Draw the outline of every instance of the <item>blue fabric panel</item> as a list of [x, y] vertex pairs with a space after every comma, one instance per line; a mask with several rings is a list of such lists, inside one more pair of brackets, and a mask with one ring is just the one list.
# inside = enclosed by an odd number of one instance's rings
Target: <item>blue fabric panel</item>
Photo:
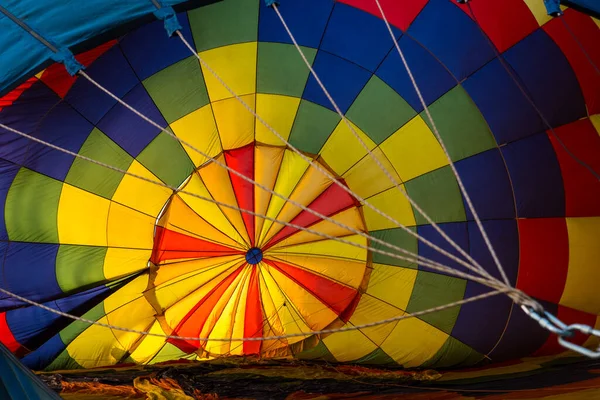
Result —
[[[438, 225], [456, 244], [468, 253], [469, 248], [467, 227], [467, 223], [462, 222], [458, 223], [444, 223]], [[463, 266], [432, 248], [427, 244], [419, 240], [418, 243], [418, 254], [424, 257], [463, 272], [469, 271]], [[455, 249], [430, 225], [422, 225], [417, 227], [417, 233], [424, 238], [450, 253], [464, 260], [464, 257]], [[437, 274], [444, 274], [446, 273], [420, 265], [418, 269], [426, 271], [433, 272]]]
[[[18, 165], [8, 162], [4, 160], [0, 159], [0, 204], [4, 205], [6, 201], [6, 197], [14, 179], [20, 168]], [[4, 207], [0, 211], [0, 241], [8, 240], [8, 234], [6, 229], [5, 222]], [[3, 252], [1, 255], [0, 256], [3, 256]]]
[[[487, 354], [492, 350], [502, 335], [509, 317], [512, 305], [512, 300], [504, 295], [500, 294], [488, 298], [461, 305], [459, 313], [451, 334], [455, 338], [482, 354]], [[489, 292], [492, 289], [475, 282], [467, 281], [464, 298], [466, 299]]]
[[513, 186], [517, 209], [517, 217], [522, 218], [551, 217], [565, 217], [565, 199], [563, 182], [560, 167], [553, 148], [546, 134], [542, 133], [504, 146], [502, 150], [506, 162]]
[[[163, 69], [185, 58], [192, 56], [191, 52], [181, 41], [178, 37], [168, 37], [162, 21], [156, 21], [129, 33], [120, 42], [121, 49], [141, 81]], [[186, 13], [178, 14], [178, 19], [182, 26], [182, 32], [189, 43], [194, 43], [189, 26], [189, 22]]]
[[[405, 34], [399, 41], [400, 47], [404, 54], [408, 64], [427, 105], [429, 105], [455, 86], [457, 82], [443, 65], [424, 48]], [[394, 49], [387, 56], [375, 74], [379, 77], [403, 97], [417, 112], [421, 112], [423, 108], [413, 84], [403, 63], [396, 49]]]
[[[338, 57], [325, 52], [318, 51], [313, 67], [316, 73], [328, 91], [343, 113], [347, 111], [364, 86], [371, 77], [371, 73], [355, 64]], [[305, 99], [313, 102], [335, 111], [333, 106], [311, 74], [309, 78], [302, 97]]]
[[[9, 107], [4, 107], [0, 113], [0, 122], [15, 129], [28, 134], [33, 134], [37, 128], [38, 124], [50, 109], [56, 105], [60, 100], [57, 95], [41, 82], [36, 82], [27, 90]], [[28, 148], [32, 141], [17, 134], [0, 129], [0, 158], [11, 161], [20, 165], [23, 163]]]
[[[492, 149], [457, 162], [455, 165], [476, 211], [481, 219], [493, 219], [514, 218], [516, 214], [511, 184], [508, 173], [499, 149]], [[467, 219], [472, 220], [474, 219], [470, 209], [463, 198]]]
[[[34, 349], [38, 347], [72, 322], [72, 319], [64, 317], [58, 315], [34, 306], [30, 306], [16, 310], [9, 310], [6, 314], [7, 323], [16, 340], [21, 344], [30, 349]], [[51, 302], [43, 304], [53, 309], [72, 314], [78, 315], [82, 315], [99, 302], [103, 300], [111, 290], [105, 286], [98, 286], [98, 287]]]
[[[95, 61], [86, 71], [90, 77], [106, 88], [115, 95], [121, 98], [135, 86], [139, 81], [118, 46], [114, 46]], [[69, 103], [92, 123], [97, 124], [100, 119], [118, 102], [83, 78], [79, 77], [64, 99]]]
[[[299, 45], [314, 48], [318, 48], [320, 43], [334, 4], [334, 0], [305, 0], [301, 1], [286, 1], [279, 5], [279, 10]], [[259, 41], [287, 43], [292, 43], [279, 18], [273, 9], [265, 5], [264, 1], [260, 0], [259, 34], [258, 35]]]
[[[98, 124], [98, 128], [101, 130], [134, 158], [160, 133], [160, 130], [149, 123], [120, 104], [116, 104]], [[138, 84], [133, 90], [123, 97], [124, 102], [140, 112], [151, 120], [162, 126], [167, 126], [166, 122], [148, 94], [142, 84]]]
[[[55, 270], [55, 261], [59, 245], [54, 244], [10, 242], [6, 254], [0, 279], [0, 286], [10, 291], [31, 300], [39, 302], [46, 301], [63, 294], [56, 279]], [[0, 312], [23, 303], [15, 299], [2, 294], [0, 298]]]
[[501, 64], [499, 60], [495, 59], [464, 82], [463, 86], [476, 104], [487, 122], [499, 145], [505, 144], [540, 132], [545, 130], [545, 125], [535, 110], [527, 100], [514, 81]]
[[504, 53], [504, 57], [514, 69], [525, 86], [530, 96], [542, 114], [554, 128], [574, 121], [586, 116], [587, 112], [584, 98], [576, 76], [568, 61], [560, 49], [555, 43], [542, 29], [538, 29]]
[[[35, 137], [63, 148], [77, 153], [94, 127], [88, 121], [66, 103], [61, 102], [49, 112], [39, 124], [38, 128], [34, 135]], [[40, 143], [32, 142], [27, 153], [27, 158], [24, 164], [26, 167], [51, 177], [60, 181], [64, 180], [74, 159], [73, 156], [60, 152]]]
[[581, 9], [585, 10], [589, 10], [589, 12], [592, 12], [596, 14], [600, 14], [600, 2], [597, 1], [599, 0], [569, 0], [567, 1], [563, 1], [563, 3], [570, 4], [577, 6]]
[[[497, 346], [490, 354], [491, 359], [499, 362], [524, 357], [530, 355], [533, 349], [539, 349], [546, 341], [551, 334], [523, 312], [519, 305], [514, 304], [512, 310], [506, 329], [500, 341]], [[543, 307], [549, 312], [556, 316], [558, 306], [550, 303], [538, 300]]]
[[[3, 6], [37, 32], [60, 48], [70, 48], [109, 30], [153, 13], [157, 9], [151, 1], [94, 0], [85, 2], [84, 7], [79, 0], [3, 0]], [[49, 60], [52, 53], [47, 47], [32, 37], [20, 27], [2, 15], [0, 19], [0, 46], [4, 55], [0, 59], [0, 93], [40, 69], [41, 64]], [[186, 2], [181, 0], [161, 0], [163, 6], [170, 6]]]
[[[370, 71], [374, 72], [387, 54], [394, 48], [394, 44], [382, 19], [354, 7], [339, 3], [334, 8], [325, 32], [321, 45], [321, 49], [332, 53], [355, 63]], [[401, 36], [401, 30], [393, 28], [396, 40]]]
[[488, 41], [483, 35], [478, 25], [452, 1], [444, 0], [430, 0], [408, 29], [407, 33], [413, 37], [436, 56], [452, 73], [460, 82], [493, 58], [495, 54]]
[[[517, 223], [515, 219], [507, 219], [505, 220], [498, 220], [482, 221], [483, 226], [488, 237], [512, 286], [516, 286], [519, 264], [519, 239]], [[469, 254], [493, 276], [501, 280], [502, 278], [477, 225], [473, 220], [468, 223], [469, 247]]]
[[21, 361], [24, 365], [33, 370], [42, 370], [52, 363], [66, 347], [58, 334], [57, 334], [44, 343], [39, 347], [21, 359]]

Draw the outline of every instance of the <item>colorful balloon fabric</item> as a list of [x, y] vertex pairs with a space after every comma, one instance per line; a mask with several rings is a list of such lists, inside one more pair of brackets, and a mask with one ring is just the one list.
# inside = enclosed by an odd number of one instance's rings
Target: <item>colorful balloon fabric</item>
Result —
[[[314, 164], [305, 161], [258, 120], [191, 53], [177, 36], [168, 37], [162, 20], [147, 23], [76, 55], [90, 77], [161, 126], [169, 126], [177, 137], [214, 158], [214, 162], [142, 119], [82, 77], [71, 77], [60, 63], [30, 71], [27, 79], [1, 99], [0, 123], [75, 153], [174, 188], [163, 187], [52, 149], [0, 128], [0, 169], [2, 288], [52, 308], [105, 324], [162, 335], [217, 339], [275, 337], [265, 341], [197, 341], [144, 335], [71, 320], [4, 295], [0, 299], [0, 340], [30, 368], [52, 370], [242, 355], [410, 367], [454, 367], [564, 353], [557, 340], [503, 295], [396, 322], [332, 334], [292, 336], [303, 332], [351, 327], [408, 314], [478, 295], [490, 290], [480, 284], [367, 249], [391, 250], [352, 231], [358, 231], [465, 272], [466, 268], [428, 246], [358, 200], [318, 171], [324, 169], [368, 203], [452, 254], [459, 255], [411, 205], [352, 134], [307, 69], [273, 9], [258, 0], [224, 0], [177, 13], [182, 35], [243, 101]], [[512, 285], [532, 296], [565, 322], [600, 326], [600, 245], [600, 184], [590, 169], [600, 175], [600, 56], [600, 23], [584, 13], [566, 8], [563, 21], [548, 16], [541, 0], [472, 0], [467, 6], [450, 0], [381, 1], [433, 119]], [[492, 275], [500, 276], [374, 1], [356, 0], [281, 0], [280, 11], [314, 69], [369, 150], [437, 224]], [[284, 197], [275, 196], [219, 165], [220, 163]], [[284, 198], [331, 218], [325, 222]], [[594, 340], [576, 336], [574, 342], [592, 347]], [[274, 219], [312, 230], [308, 232], [278, 223]], [[265, 219], [234, 208], [270, 217]]]

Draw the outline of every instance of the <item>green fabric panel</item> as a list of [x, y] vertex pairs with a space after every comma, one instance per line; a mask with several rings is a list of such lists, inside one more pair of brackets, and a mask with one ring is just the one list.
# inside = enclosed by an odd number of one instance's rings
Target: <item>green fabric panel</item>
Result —
[[[490, 149], [496, 146], [495, 140], [484, 118], [471, 98], [461, 86], [456, 86], [429, 106], [432, 118], [447, 149], [453, 161], [459, 160]], [[424, 110], [420, 115], [431, 128], [431, 123]]]
[[[425, 212], [435, 223], [451, 222], [461, 222], [466, 220], [465, 209], [459, 187], [453, 172], [449, 166], [447, 166], [418, 177], [406, 183], [406, 190], [411, 197]], [[427, 224], [426, 220], [420, 213], [415, 211], [415, 217], [417, 225]]]
[[[304, 63], [296, 48], [292, 45], [287, 44], [264, 42], [258, 44], [257, 89], [258, 93], [267, 93], [285, 95], [296, 97], [301, 97], [310, 73], [310, 71]], [[311, 48], [302, 47], [302, 50], [307, 58], [312, 64], [316, 54], [316, 50]]]
[[158, 363], [173, 360], [175, 356], [178, 359], [183, 359], [194, 360], [198, 356], [194, 353], [187, 355], [183, 355], [181, 350], [175, 346], [169, 343], [165, 343], [161, 349], [147, 364], [154, 364]]
[[370, 353], [353, 362], [360, 364], [368, 364], [382, 366], [397, 366], [398, 364], [388, 355], [381, 348], [377, 348], [377, 349]]
[[199, 52], [214, 48], [236, 43], [256, 41], [258, 36], [259, 0], [245, 0], [241, 1], [225, 0], [189, 11], [188, 16], [197, 51]]
[[314, 347], [303, 351], [297, 354], [296, 357], [301, 360], [315, 360], [317, 359], [322, 361], [331, 362], [335, 362], [337, 361], [322, 341], [318, 341], [320, 342]]
[[93, 284], [100, 283], [106, 279], [103, 272], [104, 264], [104, 260], [107, 250], [105, 247], [67, 245], [60, 245], [56, 259], [56, 274], [58, 283], [62, 291], [66, 293], [72, 290], [86, 287]]
[[71, 357], [65, 348], [50, 364], [45, 369], [45, 371], [66, 370], [70, 370], [85, 369], [76, 361]]
[[10, 240], [15, 241], [51, 243], [58, 243], [58, 230], [57, 225], [58, 207], [63, 183], [54, 179], [22, 167], [17, 174], [8, 192], [4, 211], [6, 228]]
[[[371, 235], [385, 242], [396, 246], [418, 255], [418, 240], [401, 228], [393, 228], [370, 232]], [[386, 255], [375, 252], [373, 252], [373, 263], [399, 266], [416, 269], [417, 265], [413, 263]], [[375, 242], [371, 242], [371, 246], [376, 249], [393, 253], [398, 253], [397, 251], [381, 244]], [[416, 227], [407, 228], [414, 232], [416, 231]]]
[[[90, 327], [90, 324], [77, 320], [78, 321], [74, 321], [62, 330], [61, 330], [59, 334], [62, 341], [66, 346], [70, 343], [87, 328]], [[82, 317], [88, 320], [97, 321], [105, 315], [104, 304], [101, 302], [95, 306], [84, 314]]]
[[[73, 163], [66, 177], [65, 182], [108, 199], [111, 199], [118, 187], [124, 175], [116, 171], [76, 158]], [[107, 136], [99, 130], [96, 127], [90, 134], [79, 151], [80, 154], [90, 158], [121, 169], [126, 171], [134, 159]]]
[[417, 114], [410, 105], [397, 93], [379, 78], [374, 75], [368, 82], [350, 108], [347, 113], [347, 117], [360, 128], [377, 144], [381, 143]]
[[191, 174], [194, 169], [194, 165], [180, 143], [165, 132], [161, 132], [140, 154], [136, 159], [161, 180], [171, 186], [178, 186]]
[[450, 336], [435, 355], [421, 366], [423, 368], [428, 368], [433, 367], [438, 368], [461, 367], [466, 367], [475, 365], [485, 358], [482, 354], [456, 339]]
[[300, 150], [310, 153], [316, 154], [318, 153], [340, 121], [340, 118], [338, 114], [326, 108], [306, 100], [301, 100], [293, 127], [290, 135], [289, 142]]
[[208, 104], [209, 98], [199, 62], [196, 57], [193, 56], [176, 63], [160, 71], [143, 81], [144, 86], [165, 119], [169, 124], [194, 111]]
[[[411, 297], [406, 311], [410, 313], [421, 311], [455, 302], [463, 299], [466, 287], [466, 281], [454, 277], [423, 271], [419, 271], [417, 275]], [[451, 308], [423, 315], [418, 318], [437, 328], [449, 334], [451, 333], [457, 318], [460, 310], [460, 306], [456, 306]]]

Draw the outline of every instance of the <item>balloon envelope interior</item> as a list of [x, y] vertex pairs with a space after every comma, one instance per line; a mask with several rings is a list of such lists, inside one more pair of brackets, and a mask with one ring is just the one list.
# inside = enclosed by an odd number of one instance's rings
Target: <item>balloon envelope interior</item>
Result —
[[[600, 173], [600, 81], [593, 68], [600, 63], [600, 31], [596, 20], [571, 8], [563, 15], [578, 39], [534, 1], [472, 1], [472, 8], [449, 0], [382, 2], [394, 36], [415, 77], [417, 93], [375, 4], [352, 0], [282, 1], [279, 9], [312, 67], [352, 127], [342, 120], [292, 43], [274, 10], [257, 0], [225, 0], [177, 14], [183, 36], [237, 96], [233, 96], [176, 36], [168, 37], [162, 21], [151, 22], [77, 56], [91, 78], [161, 127], [168, 127], [181, 142], [141, 118], [81, 76], [71, 78], [60, 64], [53, 65], [31, 77], [1, 104], [0, 123], [115, 169], [69, 155], [1, 129], [0, 168], [2, 287], [48, 307], [133, 331], [122, 331], [71, 320], [5, 296], [0, 297], [2, 342], [34, 369], [67, 369], [240, 355], [411, 367], [455, 367], [561, 353], [554, 336], [542, 329], [504, 295], [367, 328], [306, 336], [302, 332], [342, 329], [407, 315], [491, 291], [477, 282], [436, 270], [385, 246], [384, 242], [467, 273], [466, 267], [428, 245], [463, 258], [434, 228], [433, 223], [494, 277], [501, 278], [450, 165], [454, 164], [511, 285], [529, 293], [563, 321], [597, 325], [600, 303], [596, 288], [600, 278], [600, 187], [591, 170]], [[227, 339], [263, 337], [269, 340], [239, 341]], [[577, 344], [593, 345], [587, 338], [575, 337]], [[185, 337], [168, 339], [139, 332]], [[427, 215], [416, 209], [403, 192]]]

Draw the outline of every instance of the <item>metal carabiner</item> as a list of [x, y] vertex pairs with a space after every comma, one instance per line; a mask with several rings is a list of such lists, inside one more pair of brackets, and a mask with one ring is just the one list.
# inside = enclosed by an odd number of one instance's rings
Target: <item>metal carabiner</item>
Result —
[[[600, 358], [600, 347], [595, 350], [591, 350], [580, 345], [578, 345], [569, 341], [563, 336], [559, 336], [558, 341], [562, 346], [568, 349], [588, 357], [595, 359]], [[566, 329], [574, 334], [577, 331], [589, 336], [595, 336], [600, 338], [600, 330], [595, 329], [587, 325], [579, 324], [573, 324], [566, 327]]]
[[522, 310], [530, 317], [539, 323], [541, 327], [551, 332], [556, 334], [560, 337], [569, 337], [574, 336], [574, 332], [568, 329], [568, 326], [556, 317], [550, 313], [544, 310], [542, 314], [530, 306], [525, 305], [521, 305]]

